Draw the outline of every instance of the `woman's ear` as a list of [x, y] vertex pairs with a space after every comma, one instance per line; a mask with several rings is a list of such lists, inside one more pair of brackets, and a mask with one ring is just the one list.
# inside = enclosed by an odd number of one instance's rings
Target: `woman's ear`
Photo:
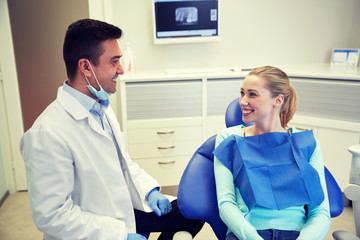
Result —
[[280, 94], [276, 97], [275, 102], [276, 105], [281, 107], [283, 105], [284, 101], [284, 96], [281, 94]]
[[88, 60], [83, 58], [78, 61], [78, 69], [87, 77], [91, 77], [91, 70], [89, 64], [90, 64]]

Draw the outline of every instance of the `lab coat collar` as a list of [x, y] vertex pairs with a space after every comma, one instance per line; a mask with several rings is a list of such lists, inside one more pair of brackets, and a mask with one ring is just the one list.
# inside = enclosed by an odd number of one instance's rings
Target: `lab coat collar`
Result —
[[87, 109], [83, 106], [81, 104], [77, 99], [70, 94], [65, 91], [64, 91], [63, 87], [59, 87], [57, 96], [57, 100], [64, 108], [75, 120], [79, 121], [87, 118], [90, 126], [93, 130], [106, 137], [110, 139], [110, 138], [105, 132]]
[[68, 84], [68, 80], [66, 80], [63, 85], [63, 90], [71, 95], [75, 98], [76, 98], [79, 103], [88, 111], [93, 111], [95, 112], [102, 117], [103, 117], [108, 106], [101, 103], [103, 102], [100, 101], [98, 102], [94, 99], [75, 89]]

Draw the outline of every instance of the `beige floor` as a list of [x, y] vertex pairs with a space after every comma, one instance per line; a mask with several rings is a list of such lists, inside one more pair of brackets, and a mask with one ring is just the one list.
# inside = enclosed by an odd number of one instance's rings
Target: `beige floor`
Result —
[[[21, 192], [14, 194], [10, 194], [3, 204], [0, 208], [0, 240], [29, 240], [42, 239], [42, 233], [38, 231], [31, 219], [28, 197], [27, 192]], [[346, 230], [354, 233], [355, 232], [352, 208], [345, 208], [343, 214], [336, 218], [332, 219], [332, 225], [329, 233], [325, 240], [332, 240], [331, 233], [336, 230]], [[217, 240], [209, 225], [206, 224], [199, 234], [196, 236], [195, 240]], [[153, 233], [148, 240], [156, 240], [159, 234]]]

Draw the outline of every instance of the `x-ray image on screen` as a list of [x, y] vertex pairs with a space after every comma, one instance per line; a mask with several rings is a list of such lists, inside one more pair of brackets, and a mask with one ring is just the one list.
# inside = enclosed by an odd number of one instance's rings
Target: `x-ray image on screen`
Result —
[[154, 44], [174, 43], [197, 42], [204, 42], [219, 41], [219, 0], [153, 0], [153, 15], [154, 37]]
[[178, 7], [180, 8], [176, 8], [175, 12], [176, 24], [177, 25], [179, 26], [184, 25], [194, 25], [198, 24], [198, 9], [195, 7]]

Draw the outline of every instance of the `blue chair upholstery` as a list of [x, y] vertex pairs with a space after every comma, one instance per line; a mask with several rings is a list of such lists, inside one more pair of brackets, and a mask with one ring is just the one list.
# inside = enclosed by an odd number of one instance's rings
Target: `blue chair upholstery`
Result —
[[330, 214], [332, 218], [339, 216], [343, 212], [344, 206], [344, 200], [342, 192], [335, 179], [328, 169], [325, 167], [325, 177], [328, 194], [330, 211]]
[[193, 219], [202, 219], [210, 225], [218, 239], [223, 240], [225, 239], [227, 228], [220, 218], [218, 209], [215, 184], [213, 161], [214, 157], [212, 153], [215, 146], [216, 134], [204, 142], [194, 154], [187, 166], [183, 174], [179, 185], [177, 197], [179, 209], [185, 217]]
[[231, 101], [227, 108], [225, 114], [225, 124], [227, 128], [234, 126], [240, 125], [249, 126], [254, 124], [252, 123], [246, 123], [242, 121], [242, 111], [239, 102], [239, 98], [237, 98], [232, 101], [232, 103]]
[[[216, 134], [204, 142], [193, 155], [186, 168], [183, 174], [179, 185], [178, 194], [178, 205], [180, 210], [185, 217], [193, 219], [201, 219], [208, 223], [212, 228], [215, 234], [219, 240], [224, 240], [226, 236], [227, 227], [221, 220], [219, 214], [217, 202], [215, 183], [213, 164], [214, 157], [212, 153], [215, 146]], [[344, 205], [342, 192], [335, 179], [325, 166], [325, 175], [330, 205], [330, 211], [331, 217], [337, 217], [342, 213]], [[242, 121], [242, 113], [239, 104], [239, 99], [234, 99], [229, 105], [226, 111], [225, 118], [225, 122], [227, 127], [235, 126], [241, 124], [245, 125]]]
[[138, 233], [143, 236], [147, 239], [149, 238], [150, 234], [151, 233]]

